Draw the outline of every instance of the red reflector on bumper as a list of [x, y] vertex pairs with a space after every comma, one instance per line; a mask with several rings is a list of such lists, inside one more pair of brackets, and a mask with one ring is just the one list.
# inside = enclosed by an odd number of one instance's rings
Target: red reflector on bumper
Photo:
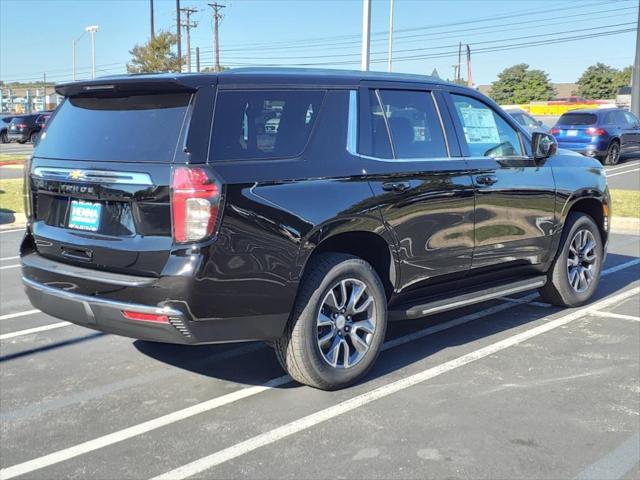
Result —
[[124, 317], [130, 320], [150, 322], [159, 323], [169, 323], [168, 315], [156, 314], [152, 314], [133, 311], [127, 310], [123, 310], [122, 313]]

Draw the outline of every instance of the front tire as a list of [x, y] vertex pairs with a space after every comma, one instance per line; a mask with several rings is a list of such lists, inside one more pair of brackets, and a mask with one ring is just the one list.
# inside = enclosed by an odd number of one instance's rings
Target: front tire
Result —
[[275, 344], [276, 354], [281, 365], [296, 381], [322, 390], [334, 390], [346, 387], [356, 382], [368, 372], [375, 362], [383, 344], [387, 325], [387, 301], [382, 283], [371, 265], [362, 259], [351, 255], [335, 253], [324, 253], [312, 260], [302, 281], [294, 309], [284, 334]]
[[610, 144], [607, 150], [607, 154], [604, 158], [604, 165], [615, 165], [618, 163], [620, 156], [620, 144], [614, 140]]
[[546, 285], [539, 290], [542, 299], [549, 303], [564, 307], [577, 307], [588, 302], [595, 292], [599, 283], [604, 252], [603, 242], [599, 229], [592, 217], [582, 212], [571, 212], [568, 217], [562, 235], [559, 251], [549, 271]]
[[4, 144], [9, 143], [8, 137], [8, 133], [5, 131], [6, 132], [2, 132], [2, 133], [0, 136], [0, 143]]

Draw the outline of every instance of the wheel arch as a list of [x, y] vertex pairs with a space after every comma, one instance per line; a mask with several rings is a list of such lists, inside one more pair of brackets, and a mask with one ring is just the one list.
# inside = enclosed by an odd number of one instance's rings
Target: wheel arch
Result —
[[380, 228], [374, 230], [366, 229], [345, 229], [344, 223], [324, 226], [313, 234], [301, 249], [299, 261], [302, 277], [306, 268], [312, 258], [320, 254], [329, 252], [350, 254], [361, 258], [369, 263], [379, 276], [383, 284], [387, 298], [389, 300], [396, 287], [399, 277], [399, 267], [394, 238], [384, 225], [380, 224]]

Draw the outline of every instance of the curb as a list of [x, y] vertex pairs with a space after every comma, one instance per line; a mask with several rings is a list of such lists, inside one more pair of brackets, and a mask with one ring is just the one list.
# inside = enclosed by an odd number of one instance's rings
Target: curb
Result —
[[633, 234], [640, 235], [640, 218], [630, 217], [615, 217], [615, 216], [611, 218], [611, 227], [610, 229], [612, 233], [620, 233]]

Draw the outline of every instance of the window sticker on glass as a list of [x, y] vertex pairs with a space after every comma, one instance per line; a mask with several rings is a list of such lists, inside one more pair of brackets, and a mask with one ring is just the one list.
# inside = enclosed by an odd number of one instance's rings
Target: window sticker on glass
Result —
[[483, 108], [476, 108], [469, 106], [458, 108], [463, 121], [465, 137], [468, 143], [480, 143], [484, 144], [491, 143], [500, 143], [500, 138], [494, 115], [491, 110]]

